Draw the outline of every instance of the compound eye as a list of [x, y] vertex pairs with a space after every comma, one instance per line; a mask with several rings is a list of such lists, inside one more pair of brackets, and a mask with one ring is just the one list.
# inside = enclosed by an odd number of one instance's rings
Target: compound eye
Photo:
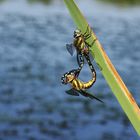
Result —
[[77, 34], [75, 31], [73, 37], [76, 38]]

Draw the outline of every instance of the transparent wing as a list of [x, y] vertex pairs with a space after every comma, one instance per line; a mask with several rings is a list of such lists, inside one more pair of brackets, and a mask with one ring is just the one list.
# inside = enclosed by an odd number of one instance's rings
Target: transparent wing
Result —
[[66, 48], [68, 52], [69, 52], [71, 56], [73, 56], [75, 48], [74, 47], [72, 43], [70, 44], [66, 44]]
[[78, 91], [72, 88], [72, 89], [65, 91], [67, 94], [74, 96], [79, 96], [79, 95]]
[[86, 96], [84, 97], [89, 97], [91, 99], [95, 99], [103, 103], [104, 103], [104, 102], [95, 96], [88, 92], [84, 90], [85, 91], [81, 90], [80, 91], [81, 95]]
[[[88, 56], [91, 62], [93, 62], [94, 58], [95, 57], [91, 55], [93, 54], [89, 53]], [[84, 56], [85, 62], [84, 60], [85, 64], [88, 64], [87, 60]]]

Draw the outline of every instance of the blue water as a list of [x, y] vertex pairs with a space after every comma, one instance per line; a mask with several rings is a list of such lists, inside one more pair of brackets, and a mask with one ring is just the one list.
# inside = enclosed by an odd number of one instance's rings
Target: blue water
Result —
[[[97, 81], [91, 90], [97, 96], [105, 102], [105, 105], [99, 103], [82, 97], [73, 97], [65, 94], [65, 90], [70, 87], [61, 84], [60, 78], [63, 73], [77, 67], [76, 61], [75, 57], [71, 57], [67, 52], [64, 46], [72, 41], [73, 30], [76, 28], [64, 5], [60, 2], [45, 6], [39, 3], [31, 5], [21, 0], [19, 1], [6, 2], [0, 5], [0, 83], [0, 139], [5, 140], [89, 140], [138, 140], [139, 138], [108, 86], [100, 72], [96, 64], [95, 65], [97, 73]], [[83, 1], [77, 2], [90, 24], [93, 28], [102, 45], [124, 81], [138, 103], [140, 104], [140, 98], [139, 94], [140, 88], [140, 77], [139, 79], [140, 71], [140, 44], [140, 32], [139, 28], [140, 22], [140, 11], [139, 7], [126, 9], [104, 5], [89, 0], [89, 4]], [[81, 75], [81, 79], [90, 79], [90, 73], [88, 78], [89, 69], [86, 64]]]

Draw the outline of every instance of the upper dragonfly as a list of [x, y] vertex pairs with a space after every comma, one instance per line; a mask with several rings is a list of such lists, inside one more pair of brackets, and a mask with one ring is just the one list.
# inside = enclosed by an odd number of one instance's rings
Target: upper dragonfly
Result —
[[89, 25], [88, 25], [85, 33], [83, 35], [82, 32], [78, 29], [77, 28], [74, 32], [74, 36], [73, 34], [74, 40], [73, 38], [73, 43], [69, 44], [66, 44], [66, 47], [69, 53], [72, 55], [74, 54], [74, 52], [75, 48], [77, 52], [77, 59], [78, 65], [80, 65], [79, 56], [78, 56], [79, 54], [83, 54], [83, 56], [88, 55], [89, 55], [89, 47], [90, 47], [94, 44], [97, 39], [95, 38], [91, 44], [89, 44], [86, 42], [88, 38], [89, 39], [91, 37], [92, 33], [92, 31]]

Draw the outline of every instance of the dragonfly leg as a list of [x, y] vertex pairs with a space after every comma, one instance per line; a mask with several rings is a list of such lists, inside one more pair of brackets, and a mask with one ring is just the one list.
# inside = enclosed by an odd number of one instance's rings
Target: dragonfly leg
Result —
[[96, 37], [91, 44], [88, 44], [86, 41], [85, 43], [88, 47], [92, 47], [97, 39]]
[[85, 39], [86, 40], [91, 37], [91, 34], [92, 32], [89, 25], [88, 25], [85, 33], [83, 34]]

